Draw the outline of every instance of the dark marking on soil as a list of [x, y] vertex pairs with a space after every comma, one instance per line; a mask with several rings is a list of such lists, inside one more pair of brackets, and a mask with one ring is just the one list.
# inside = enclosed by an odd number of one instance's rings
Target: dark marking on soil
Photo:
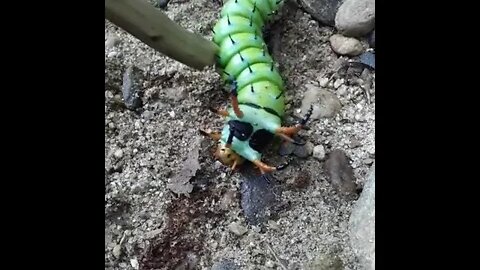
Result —
[[302, 170], [298, 172], [296, 176], [289, 181], [287, 181], [287, 184], [290, 189], [298, 190], [307, 188], [311, 183], [311, 176], [309, 172], [304, 170]]
[[191, 193], [190, 198], [184, 197], [174, 200], [167, 210], [168, 221], [165, 229], [154, 239], [150, 243], [145, 252], [140, 260], [140, 270], [167, 269], [174, 269], [186, 259], [192, 253], [200, 257], [203, 252], [205, 233], [195, 234], [191, 234], [191, 231], [206, 232], [206, 229], [197, 229], [207, 224], [206, 220], [214, 224], [219, 221], [223, 216], [222, 212], [213, 211], [209, 208], [211, 200], [219, 201], [219, 197], [218, 190], [212, 189], [208, 189], [205, 191]]

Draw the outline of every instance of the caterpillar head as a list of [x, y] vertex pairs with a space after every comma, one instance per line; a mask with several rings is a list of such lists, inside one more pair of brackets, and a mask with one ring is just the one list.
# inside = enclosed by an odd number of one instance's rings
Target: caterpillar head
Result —
[[220, 142], [215, 152], [215, 156], [220, 162], [226, 166], [231, 166], [232, 170], [234, 170], [237, 166], [242, 164], [245, 160], [232, 149], [222, 142]]

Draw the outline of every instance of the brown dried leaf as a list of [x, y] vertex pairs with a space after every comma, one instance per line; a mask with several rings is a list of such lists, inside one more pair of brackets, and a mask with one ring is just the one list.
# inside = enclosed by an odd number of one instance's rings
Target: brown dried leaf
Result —
[[187, 195], [192, 192], [194, 186], [190, 183], [190, 179], [195, 176], [197, 171], [200, 169], [199, 156], [199, 151], [201, 143], [201, 138], [199, 137], [196, 141], [187, 159], [186, 159], [180, 172], [174, 176], [170, 183], [167, 186], [171, 191], [179, 195], [183, 194]]

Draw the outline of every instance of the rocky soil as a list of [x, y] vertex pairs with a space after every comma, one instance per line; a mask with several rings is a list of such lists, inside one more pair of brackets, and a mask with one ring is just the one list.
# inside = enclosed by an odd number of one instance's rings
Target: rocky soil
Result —
[[[213, 143], [199, 134], [198, 129], [221, 129], [223, 120], [209, 111], [208, 106], [224, 107], [228, 99], [219, 76], [212, 67], [199, 72], [160, 54], [109, 22], [105, 20], [105, 269], [374, 269], [374, 196], [375, 126], [375, 106], [374, 23], [374, 0], [372, 24], [372, 0], [327, 1], [332, 10], [315, 11], [315, 0], [287, 1], [278, 20], [267, 29], [266, 38], [287, 87], [287, 123], [294, 123], [312, 105], [314, 114], [306, 129], [298, 136], [307, 143], [303, 146], [273, 144], [265, 159], [269, 164], [279, 164], [290, 159], [290, 165], [266, 180], [250, 172], [232, 174], [217, 162], [210, 153]], [[222, 1], [206, 0], [173, 0], [157, 3], [171, 19], [188, 29], [211, 39], [211, 29], [219, 15]], [[323, 24], [318, 17], [325, 13], [330, 24]]]

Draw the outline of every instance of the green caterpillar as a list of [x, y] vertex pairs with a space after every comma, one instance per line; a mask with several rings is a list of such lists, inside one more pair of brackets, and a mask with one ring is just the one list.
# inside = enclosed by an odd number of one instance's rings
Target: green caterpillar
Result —
[[310, 116], [311, 109], [301, 123], [291, 127], [282, 127], [281, 123], [285, 112], [284, 92], [285, 88], [282, 77], [278, 71], [263, 39], [262, 28], [282, 6], [282, 0], [228, 0], [224, 5], [221, 11], [221, 17], [213, 29], [213, 40], [219, 47], [217, 67], [222, 75], [222, 79], [231, 86], [232, 105], [225, 110], [211, 109], [226, 118], [226, 124], [221, 132], [203, 133], [220, 142], [214, 155], [225, 165], [230, 166], [234, 169], [247, 159], [256, 165], [262, 173], [267, 173], [284, 168], [286, 165], [275, 167], [269, 166], [261, 161], [262, 152], [276, 135], [288, 141], [303, 127]]

